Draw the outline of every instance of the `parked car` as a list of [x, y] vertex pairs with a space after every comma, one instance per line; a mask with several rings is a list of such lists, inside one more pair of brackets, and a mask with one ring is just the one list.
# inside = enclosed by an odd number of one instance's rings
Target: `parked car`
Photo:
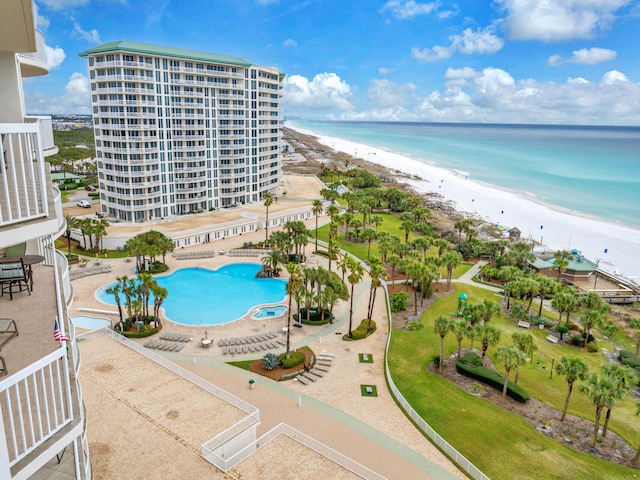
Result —
[[97, 190], [95, 186], [90, 185], [86, 185], [88, 186], [85, 186], [85, 190], [92, 192], [95, 192]]
[[77, 202], [77, 206], [85, 208], [90, 208], [91, 206], [90, 202], [86, 200], [81, 200]]

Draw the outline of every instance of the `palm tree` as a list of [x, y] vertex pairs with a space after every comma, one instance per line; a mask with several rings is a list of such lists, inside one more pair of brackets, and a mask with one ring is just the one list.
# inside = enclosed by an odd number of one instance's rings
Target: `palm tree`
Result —
[[377, 235], [374, 229], [370, 228], [365, 228], [360, 236], [360, 239], [365, 242], [366, 242], [368, 246], [367, 251], [367, 260], [371, 259], [370, 258], [371, 243], [376, 239]]
[[367, 317], [369, 320], [368, 330], [370, 330], [370, 322], [372, 318], [376, 296], [377, 289], [381, 286], [381, 282], [386, 279], [386, 270], [379, 260], [376, 257], [371, 263], [370, 268], [369, 275], [371, 279], [371, 283], [368, 307], [368, 313]]
[[574, 259], [574, 255], [568, 251], [564, 250], [562, 251], [558, 251], [555, 253], [553, 258], [555, 267], [558, 272], [557, 278], [560, 279], [561, 274], [565, 272], [570, 262]]
[[405, 233], [405, 243], [408, 243], [408, 240], [410, 232], [412, 231], [415, 226], [414, 222], [410, 219], [407, 219], [402, 221], [400, 225], [401, 229], [403, 229]]
[[392, 253], [388, 256], [387, 261], [391, 266], [391, 273], [392, 279], [391, 277], [392, 284], [395, 283], [395, 271], [396, 267], [400, 265], [401, 261], [400, 257], [397, 255]]
[[457, 359], [459, 360], [461, 356], [461, 343], [465, 337], [469, 335], [470, 331], [473, 327], [463, 320], [458, 320], [453, 322], [451, 330], [456, 338], [457, 344]]
[[314, 199], [312, 203], [312, 209], [311, 211], [315, 217], [315, 250], [318, 251], [318, 216], [322, 213], [323, 209], [323, 205], [322, 200], [318, 199]]
[[449, 241], [441, 238], [442, 239], [437, 239], [433, 241], [433, 245], [438, 249], [438, 258], [440, 259], [445, 252], [450, 249], [451, 245]]
[[121, 284], [116, 282], [113, 286], [109, 287], [105, 290], [105, 293], [114, 295], [115, 300], [118, 308], [120, 321], [124, 321], [120, 295], [122, 292]]
[[269, 221], [269, 208], [272, 204], [274, 200], [272, 195], [269, 191], [264, 194], [264, 206], [266, 207], [265, 228], [265, 243], [266, 243], [269, 237], [268, 233]]
[[447, 291], [449, 291], [452, 277], [453, 269], [459, 265], [462, 261], [462, 256], [459, 252], [455, 251], [451, 251], [446, 253], [441, 257], [440, 261], [441, 265], [446, 267], [447, 273]]
[[507, 310], [511, 309], [510, 308], [511, 290], [508, 286], [517, 279], [522, 276], [522, 271], [516, 267], [509, 265], [510, 266], [501, 267], [498, 275], [499, 279], [504, 282], [504, 286], [505, 298], [507, 302]]
[[608, 430], [608, 426], [612, 410], [617, 400], [622, 400], [632, 392], [638, 382], [638, 378], [632, 368], [628, 366], [619, 364], [612, 364], [602, 367], [602, 373], [613, 381], [614, 387], [612, 394], [609, 398], [606, 406], [607, 410], [601, 436], [605, 437]]
[[439, 373], [443, 373], [444, 359], [444, 340], [446, 335], [451, 331], [453, 326], [450, 318], [446, 316], [438, 316], [435, 320], [434, 326], [434, 330], [440, 337], [440, 354], [439, 369]]
[[498, 317], [502, 315], [502, 310], [500, 306], [495, 302], [489, 299], [485, 299], [482, 305], [481, 304], [482, 310], [482, 319], [484, 323], [488, 323], [493, 317]]
[[538, 282], [538, 294], [540, 298], [540, 303], [539, 307], [538, 316], [542, 316], [542, 312], [543, 304], [544, 300], [548, 294], [553, 294], [556, 292], [559, 285], [557, 280], [547, 277], [541, 275], [537, 275], [536, 278]]
[[287, 266], [287, 270], [289, 274], [289, 279], [286, 286], [286, 290], [289, 296], [288, 303], [287, 333], [286, 348], [286, 358], [290, 359], [290, 337], [291, 321], [292, 299], [299, 291], [303, 284], [302, 268], [299, 264], [293, 263], [289, 263]]
[[[512, 334], [513, 343], [526, 357], [531, 355], [531, 363], [533, 363], [533, 353], [537, 348], [534, 337], [531, 333], [527, 332], [523, 332], [517, 331]], [[515, 385], [518, 383], [519, 369], [516, 369], [516, 375], [514, 381]]]
[[481, 324], [478, 328], [478, 335], [481, 339], [482, 349], [482, 360], [484, 361], [485, 356], [489, 346], [496, 345], [500, 339], [501, 333], [497, 328], [492, 325], [488, 324]]
[[503, 404], [506, 399], [509, 377], [511, 369], [515, 368], [517, 370], [519, 365], [525, 362], [525, 354], [518, 349], [516, 345], [508, 345], [504, 346], [500, 346], [497, 350], [496, 355], [497, 359], [503, 363], [505, 370], [505, 374], [501, 401]]
[[585, 338], [583, 348], [586, 348], [589, 339], [590, 331], [593, 327], [601, 325], [603, 321], [603, 317], [600, 311], [594, 310], [587, 310], [580, 318], [583, 326]]
[[590, 445], [593, 448], [596, 444], [602, 411], [608, 402], [614, 388], [614, 384], [612, 380], [606, 376], [593, 373], [587, 380], [586, 384], [580, 385], [579, 390], [587, 395], [596, 408], [593, 436]]
[[461, 243], [461, 237], [462, 231], [466, 231], [468, 229], [473, 225], [473, 221], [470, 219], [465, 219], [454, 224], [454, 228], [458, 231], [458, 245], [462, 244]]
[[370, 223], [376, 226], [375, 227], [376, 232], [378, 232], [378, 227], [384, 222], [384, 218], [380, 215], [374, 215], [370, 216]]
[[65, 234], [67, 239], [68, 245], [68, 258], [71, 254], [71, 234], [73, 228], [77, 228], [78, 224], [78, 220], [71, 215], [64, 215], [66, 227]]
[[349, 338], [352, 338], [352, 326], [353, 314], [354, 292], [354, 288], [355, 284], [361, 281], [364, 274], [364, 270], [360, 261], [350, 256], [347, 259], [347, 267], [349, 271], [348, 280], [351, 286], [350, 310], [349, 315], [349, 329], [348, 334]]
[[556, 373], [565, 377], [568, 385], [568, 392], [566, 397], [562, 415], [560, 421], [564, 422], [566, 416], [571, 395], [574, 383], [579, 380], [582, 381], [586, 379], [589, 368], [587, 364], [581, 359], [577, 357], [562, 357], [560, 361], [555, 368]]
[[160, 286], [155, 282], [151, 287], [151, 291], [153, 295], [154, 299], [154, 306], [153, 313], [155, 323], [160, 323], [160, 309], [162, 304], [168, 295], [168, 290], [165, 288]]
[[569, 321], [569, 316], [571, 311], [575, 310], [577, 303], [576, 297], [572, 290], [565, 290], [559, 292], [555, 294], [552, 300], [552, 307], [559, 311], [559, 315], [558, 322], [558, 326], [560, 325], [563, 313], [567, 313], [567, 324]]
[[337, 267], [340, 270], [342, 274], [342, 280], [344, 283], [346, 274], [349, 268], [349, 257], [346, 252], [343, 254], [339, 255], [336, 261]]
[[417, 250], [421, 251], [423, 260], [426, 255], [426, 251], [431, 247], [431, 243], [428, 237], [421, 236], [414, 239], [412, 243], [413, 248]]

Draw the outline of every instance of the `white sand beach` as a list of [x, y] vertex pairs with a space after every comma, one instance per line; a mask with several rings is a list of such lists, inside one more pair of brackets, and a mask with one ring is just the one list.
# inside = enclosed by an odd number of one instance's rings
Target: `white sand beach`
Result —
[[435, 192], [454, 202], [457, 209], [508, 228], [516, 227], [521, 230], [523, 238], [542, 243], [541, 249], [552, 250], [579, 249], [587, 259], [599, 263], [600, 268], [640, 283], [640, 258], [637, 254], [640, 248], [640, 229], [593, 217], [541, 203], [531, 196], [515, 189], [510, 191], [469, 179], [464, 174], [415, 160], [409, 157], [371, 146], [341, 139], [317, 134], [311, 131], [300, 129], [287, 122], [286, 126], [305, 134], [316, 136], [320, 142], [334, 149], [376, 164], [417, 177], [407, 181], [418, 193]]

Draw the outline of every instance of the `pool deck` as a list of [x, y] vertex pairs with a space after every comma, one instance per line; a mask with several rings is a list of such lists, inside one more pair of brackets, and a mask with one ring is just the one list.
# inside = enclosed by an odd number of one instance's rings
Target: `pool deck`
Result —
[[[388, 334], [384, 301], [379, 295], [374, 314], [378, 327], [375, 335], [357, 342], [343, 342], [342, 337], [348, 330], [349, 302], [338, 302], [334, 310], [337, 320], [332, 324], [316, 327], [291, 328], [292, 349], [307, 345], [317, 353], [326, 352], [334, 354], [334, 360], [324, 377], [305, 386], [299, 381], [276, 382], [232, 366], [226, 362], [259, 358], [262, 354], [223, 355], [217, 342], [221, 338], [242, 337], [277, 331], [281, 339], [286, 339], [287, 315], [257, 319], [250, 318], [254, 308], [242, 318], [227, 324], [203, 327], [179, 325], [165, 320], [163, 331], [189, 335], [193, 339], [178, 353], [156, 352], [259, 408], [262, 422], [257, 432], [260, 436], [281, 422], [285, 422], [330, 447], [388, 478], [437, 479], [467, 478], [464, 474], [420, 433], [399, 408], [386, 388], [384, 373], [384, 350]], [[108, 260], [113, 268], [111, 272], [83, 278], [72, 282], [75, 298], [69, 314], [110, 318], [117, 322], [117, 316], [108, 316], [83, 310], [90, 309], [116, 312], [118, 308], [100, 303], [93, 295], [98, 288], [125, 275], [133, 277], [134, 264], [123, 259]], [[180, 260], [167, 256], [167, 262], [171, 269], [193, 266], [214, 268], [228, 263], [259, 262], [259, 258], [238, 258], [221, 255], [203, 259]], [[366, 280], [356, 286], [355, 297], [354, 328], [366, 314], [369, 284]], [[264, 239], [264, 232], [260, 231], [240, 237], [216, 241], [213, 249], [228, 250], [249, 241], [256, 242]], [[92, 422], [120, 422], [106, 405], [103, 410], [99, 403], [88, 414], [90, 432]], [[140, 471], [110, 471], [114, 478], [120, 475], [143, 478], [145, 465], [139, 465]], [[360, 385], [376, 385], [378, 397], [362, 397]], [[326, 259], [309, 255], [307, 266], [327, 265]], [[358, 353], [369, 353], [374, 363], [359, 363]], [[204, 349], [199, 340], [206, 336], [213, 340], [211, 348]], [[173, 458], [181, 452], [177, 443], [175, 452], [167, 451], [164, 458]], [[147, 375], [146, 382], [162, 381], [162, 375]], [[226, 478], [212, 466], [212, 478]], [[189, 250], [210, 250], [213, 244], [207, 244]], [[255, 379], [255, 389], [248, 389], [248, 379]], [[307, 221], [307, 228], [315, 227], [315, 218]], [[94, 388], [92, 384], [83, 384], [83, 391]], [[123, 425], [113, 427], [127, 429], [126, 419], [122, 419]], [[134, 340], [142, 345], [149, 339]], [[286, 455], [276, 455], [284, 463]], [[242, 478], [252, 478], [247, 470]]]

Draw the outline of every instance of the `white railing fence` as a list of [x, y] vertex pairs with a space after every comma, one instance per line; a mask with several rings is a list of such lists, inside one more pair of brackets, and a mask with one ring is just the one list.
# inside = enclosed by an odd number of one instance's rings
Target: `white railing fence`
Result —
[[66, 426], [73, 420], [72, 407], [69, 395], [70, 382], [65, 348], [60, 348], [19, 372], [0, 382], [1, 414], [5, 434], [0, 439], [4, 446], [0, 445], [0, 451], [4, 448], [8, 453], [10, 466], [14, 465]]
[[395, 384], [391, 375], [388, 364], [389, 348], [392, 331], [390, 301], [386, 282], [382, 282], [382, 286], [385, 295], [389, 325], [389, 334], [387, 338], [387, 343], [385, 347], [385, 375], [391, 392], [394, 397], [406, 414], [428, 438], [446, 454], [463, 470], [475, 480], [491, 480], [451, 445], [441, 436], [418, 414], [404, 397]]
[[385, 480], [386, 477], [382, 476], [359, 463], [325, 445], [300, 431], [284, 423], [280, 423], [272, 429], [254, 441], [225, 461], [225, 472], [233, 468], [241, 462], [279, 436], [284, 435], [348, 470], [364, 479], [371, 480]]
[[8, 225], [48, 216], [47, 181], [39, 125], [35, 123], [14, 124], [0, 123], [0, 226]]

